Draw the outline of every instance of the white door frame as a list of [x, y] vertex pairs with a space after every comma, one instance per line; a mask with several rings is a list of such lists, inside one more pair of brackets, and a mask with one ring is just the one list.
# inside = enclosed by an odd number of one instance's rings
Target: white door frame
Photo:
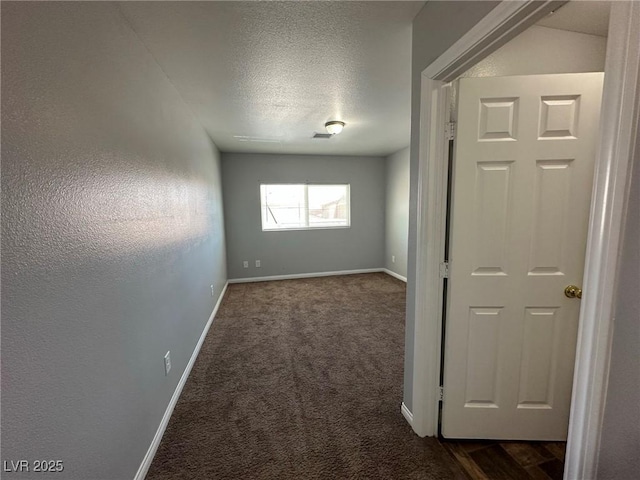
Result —
[[[597, 458], [608, 376], [617, 263], [624, 209], [628, 192], [630, 171], [638, 127], [640, 43], [640, 2], [612, 2], [607, 48], [600, 133], [595, 169], [583, 286], [585, 293], [581, 307], [568, 441], [565, 465], [565, 478], [595, 478]], [[414, 333], [412, 413], [403, 404], [402, 412], [419, 436], [432, 436], [437, 433], [441, 347], [443, 289], [440, 266], [444, 254], [447, 183], [447, 163], [448, 143], [445, 139], [445, 124], [448, 120], [448, 84], [469, 68], [565, 1], [526, 1], [502, 2], [422, 72], [417, 208], [415, 328]]]

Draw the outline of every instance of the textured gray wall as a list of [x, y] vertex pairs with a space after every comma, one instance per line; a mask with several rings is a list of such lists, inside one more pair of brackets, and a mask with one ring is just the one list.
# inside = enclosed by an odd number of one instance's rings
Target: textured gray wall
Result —
[[[383, 157], [276, 155], [225, 153], [222, 157], [228, 272], [231, 279], [252, 277], [374, 268], [381, 268], [384, 263], [384, 226], [385, 166]], [[262, 232], [261, 227], [259, 184], [264, 183], [349, 183], [351, 192], [351, 228], [343, 229]], [[242, 266], [243, 260], [249, 260], [250, 268], [245, 270]], [[261, 268], [255, 268], [255, 259], [261, 260]]]
[[420, 117], [421, 79], [421, 72], [500, 2], [494, 1], [429, 1], [416, 16], [413, 23], [412, 55], [411, 132], [410, 180], [409, 237], [408, 247], [406, 340], [405, 345], [404, 403], [411, 411], [413, 388], [413, 362], [415, 317], [416, 243], [418, 158]]
[[627, 209], [622, 253], [620, 257], [620, 272], [618, 278], [617, 298], [615, 312], [610, 372], [599, 457], [598, 479], [613, 480], [637, 478], [640, 467], [640, 299], [638, 293], [640, 282], [640, 136], [639, 134], [631, 180], [631, 189]]
[[[219, 154], [156, 63], [112, 3], [2, 2], [2, 460], [60, 459], [65, 463], [63, 474], [3, 475], [3, 478], [130, 479], [135, 475], [226, 279], [219, 165]], [[173, 370], [164, 377], [163, 355], [171, 349]], [[215, 299], [211, 296], [210, 285], [215, 284]]]
[[[386, 158], [386, 194], [385, 223], [385, 268], [394, 272], [406, 278], [407, 270], [408, 227], [409, 205], [409, 174], [410, 152], [408, 147], [391, 155]], [[395, 264], [391, 259], [395, 255]]]

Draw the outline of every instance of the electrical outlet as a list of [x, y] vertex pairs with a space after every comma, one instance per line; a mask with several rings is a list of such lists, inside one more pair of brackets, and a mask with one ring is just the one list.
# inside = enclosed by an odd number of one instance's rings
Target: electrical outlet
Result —
[[214, 285], [212, 285], [214, 284], [210, 285], [211, 292], [211, 296], [214, 297], [215, 295]]
[[392, 263], [395, 263], [395, 255], [392, 255], [391, 260], [392, 258]]
[[249, 266], [249, 262], [247, 261], [243, 261], [243, 268], [248, 268]]
[[259, 268], [261, 267], [261, 261], [259, 260], [255, 260], [255, 265], [258, 269]]
[[171, 364], [170, 351], [169, 351], [165, 354], [164, 358], [165, 374], [166, 375], [168, 375], [171, 369]]

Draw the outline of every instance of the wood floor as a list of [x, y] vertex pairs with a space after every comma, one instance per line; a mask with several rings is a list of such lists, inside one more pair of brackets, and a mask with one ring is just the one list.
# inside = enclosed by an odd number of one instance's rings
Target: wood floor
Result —
[[525, 442], [467, 441], [451, 441], [440, 439], [441, 443], [449, 452], [461, 467], [470, 480], [562, 480], [563, 474], [565, 447], [565, 442]]

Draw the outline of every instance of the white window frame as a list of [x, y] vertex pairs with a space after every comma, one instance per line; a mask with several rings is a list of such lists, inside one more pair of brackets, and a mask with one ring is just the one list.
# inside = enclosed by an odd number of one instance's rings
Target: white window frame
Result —
[[[295, 231], [318, 230], [345, 229], [351, 228], [351, 202], [350, 197], [351, 195], [349, 183], [285, 183], [281, 182], [279, 183], [260, 183], [259, 187], [260, 191], [260, 208], [261, 230], [264, 232], [278, 232]], [[264, 224], [263, 207], [264, 209], [262, 190], [262, 186], [272, 186], [275, 185], [304, 186], [304, 198], [306, 215], [305, 216], [305, 226], [300, 227], [282, 228], [265, 228]], [[346, 187], [346, 214], [347, 225], [313, 226], [309, 225], [309, 196], [308, 194], [309, 186], [341, 186]]]

